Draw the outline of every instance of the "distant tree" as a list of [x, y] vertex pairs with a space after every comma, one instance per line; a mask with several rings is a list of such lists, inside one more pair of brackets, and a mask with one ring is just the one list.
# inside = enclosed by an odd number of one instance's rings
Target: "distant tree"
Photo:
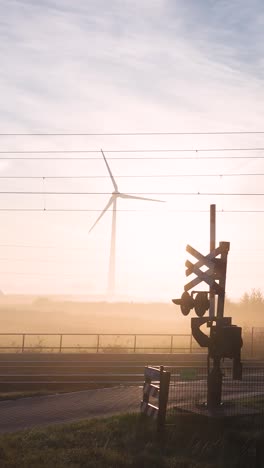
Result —
[[246, 292], [243, 295], [240, 300], [241, 305], [246, 306], [263, 306], [264, 304], [264, 297], [263, 292], [259, 288], [257, 289], [253, 288], [250, 293]]

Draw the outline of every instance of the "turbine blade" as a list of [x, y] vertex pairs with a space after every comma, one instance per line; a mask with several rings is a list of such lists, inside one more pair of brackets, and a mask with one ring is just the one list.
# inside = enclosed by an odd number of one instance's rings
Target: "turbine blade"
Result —
[[102, 154], [106, 165], [111, 179], [114, 187], [115, 191], [118, 192], [118, 187], [116, 183], [114, 178], [107, 161], [105, 156], [103, 150], [101, 149]]
[[90, 233], [94, 228], [99, 221], [103, 216], [105, 213], [109, 208], [113, 202], [113, 197], [112, 195], [106, 206], [97, 219], [90, 229], [89, 232]]
[[164, 203], [165, 202], [164, 200], [160, 200], [156, 199], [142, 197], [136, 196], [131, 195], [127, 194], [126, 194], [121, 193], [117, 195], [122, 198], [129, 199], [142, 200], [147, 201], [160, 202]]

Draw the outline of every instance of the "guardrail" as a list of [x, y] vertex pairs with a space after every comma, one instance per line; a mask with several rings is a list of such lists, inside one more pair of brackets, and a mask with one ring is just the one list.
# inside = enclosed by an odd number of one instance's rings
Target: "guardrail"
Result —
[[[0, 352], [6, 350], [18, 352], [38, 352], [48, 350], [61, 353], [64, 351], [96, 352], [94, 353], [105, 352], [132, 352], [132, 353], [149, 351], [154, 352], [162, 351], [167, 353], [182, 352], [200, 352], [200, 348], [193, 339], [191, 334], [109, 334], [67, 333], [60, 334], [58, 333], [0, 333]], [[81, 338], [85, 338], [90, 344], [81, 344], [76, 341]], [[52, 337], [53, 343], [49, 345], [45, 342]], [[179, 344], [180, 340], [184, 341], [180, 347]], [[123, 342], [126, 337], [126, 343]]]

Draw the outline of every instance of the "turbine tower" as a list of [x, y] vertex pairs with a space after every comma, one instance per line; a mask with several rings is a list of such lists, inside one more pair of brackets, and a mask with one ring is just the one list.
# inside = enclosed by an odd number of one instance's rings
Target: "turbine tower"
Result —
[[114, 190], [107, 204], [95, 222], [90, 229], [89, 232], [90, 233], [109, 208], [112, 206], [112, 222], [111, 235], [110, 254], [109, 261], [108, 284], [108, 294], [112, 297], [115, 291], [115, 277], [116, 255], [116, 212], [117, 200], [118, 198], [140, 200], [158, 202], [164, 202], [161, 200], [135, 196], [119, 192], [118, 187], [110, 168], [106, 158], [102, 149], [101, 150], [102, 154], [110, 177], [114, 188]]

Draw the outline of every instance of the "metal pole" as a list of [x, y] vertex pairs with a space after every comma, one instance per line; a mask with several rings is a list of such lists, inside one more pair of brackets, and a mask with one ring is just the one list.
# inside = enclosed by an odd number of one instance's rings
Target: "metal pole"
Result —
[[254, 353], [253, 351], [254, 347], [253, 349], [254, 345], [254, 327], [252, 327], [251, 332], [251, 358], [253, 358]]
[[61, 333], [60, 338], [59, 351], [61, 354], [62, 350], [62, 340], [63, 336]]
[[[216, 231], [216, 205], [210, 205], [210, 252], [211, 252], [215, 249]], [[210, 306], [209, 309], [209, 317], [212, 318], [215, 316], [215, 296], [214, 292], [210, 286], [209, 295]], [[210, 397], [209, 398], [210, 392], [209, 376], [210, 372], [210, 358], [209, 351], [208, 349], [207, 362], [207, 404], [209, 403]]]
[[190, 350], [189, 350], [191, 354], [192, 352], [192, 333], [190, 336]]
[[[210, 370], [210, 354], [208, 348], [207, 365], [207, 405], [210, 410], [214, 409], [220, 406], [221, 402], [222, 382], [222, 375], [220, 365], [220, 357], [213, 357], [213, 366]], [[216, 205], [210, 205], [210, 252], [215, 251], [216, 243]], [[215, 294], [211, 286], [209, 292], [210, 307], [209, 308], [209, 318], [213, 319], [215, 316]], [[219, 296], [218, 299], [218, 309], [223, 305], [219, 303]]]
[[24, 352], [25, 342], [25, 334], [23, 334], [22, 337], [22, 352]]
[[[210, 205], [210, 251], [211, 253], [214, 249], [215, 251], [216, 243], [216, 205], [214, 205], [216, 204]], [[211, 318], [215, 316], [215, 296], [214, 292], [210, 286], [209, 299], [210, 300], [209, 317]]]
[[222, 272], [219, 282], [219, 286], [222, 288], [222, 293], [219, 293], [218, 295], [217, 314], [217, 318], [223, 318], [224, 314], [225, 293], [226, 279], [227, 259], [230, 246], [230, 242], [220, 242], [219, 246], [220, 246], [222, 250], [221, 254]]
[[134, 354], [136, 351], [137, 337], [135, 334], [134, 337]]

